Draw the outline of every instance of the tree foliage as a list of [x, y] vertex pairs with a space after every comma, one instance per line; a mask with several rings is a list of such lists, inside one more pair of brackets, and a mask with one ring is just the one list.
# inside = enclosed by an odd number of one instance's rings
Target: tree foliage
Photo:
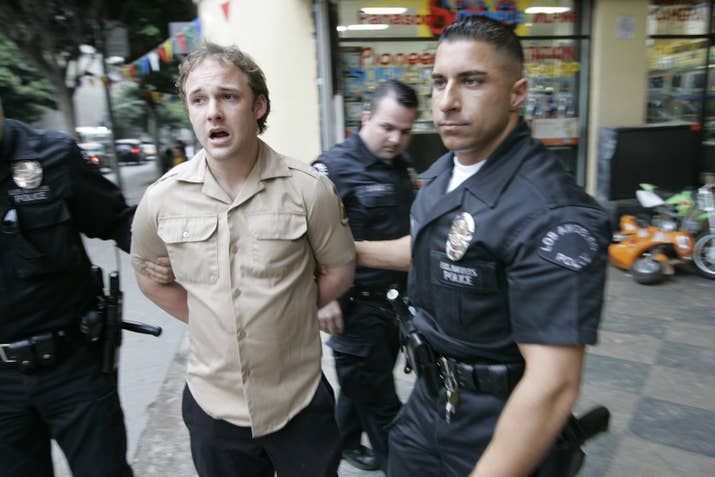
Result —
[[2, 98], [5, 115], [8, 117], [30, 123], [37, 120], [41, 117], [44, 107], [54, 108], [56, 104], [52, 85], [24, 60], [21, 54], [12, 42], [0, 34], [0, 98]]
[[[156, 0], [149, 2], [142, 0], [22, 0], [22, 1], [0, 1], [0, 29], [15, 45], [30, 65], [51, 83], [55, 91], [57, 104], [64, 114], [68, 126], [74, 131], [75, 119], [73, 99], [77, 83], [76, 76], [84, 73], [74, 70], [81, 53], [80, 46], [92, 45], [102, 52], [106, 42], [107, 32], [118, 25], [124, 25], [128, 33], [130, 49], [130, 61], [154, 48], [168, 36], [168, 21], [189, 21], [195, 17], [195, 7], [191, 0]], [[174, 74], [168, 69], [150, 75], [140, 80], [142, 89], [166, 90], [172, 83]]]

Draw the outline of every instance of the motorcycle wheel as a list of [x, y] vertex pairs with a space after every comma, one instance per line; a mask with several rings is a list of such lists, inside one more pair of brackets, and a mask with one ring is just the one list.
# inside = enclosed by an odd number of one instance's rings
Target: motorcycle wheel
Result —
[[660, 262], [649, 257], [644, 257], [635, 261], [631, 267], [630, 271], [634, 281], [640, 284], [655, 284], [661, 282], [664, 278], [664, 270], [663, 266]]
[[706, 278], [715, 280], [715, 233], [706, 233], [697, 239], [692, 256], [694, 263], [699, 273]]

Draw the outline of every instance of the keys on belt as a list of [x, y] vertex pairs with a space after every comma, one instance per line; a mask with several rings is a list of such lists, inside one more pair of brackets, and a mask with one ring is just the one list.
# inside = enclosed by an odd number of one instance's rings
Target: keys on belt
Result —
[[460, 398], [459, 389], [467, 389], [475, 392], [493, 394], [505, 401], [522, 376], [524, 368], [522, 364], [469, 364], [458, 362], [451, 358], [440, 356], [436, 361], [444, 388], [446, 392], [445, 411], [445, 420], [448, 424], [455, 415]]

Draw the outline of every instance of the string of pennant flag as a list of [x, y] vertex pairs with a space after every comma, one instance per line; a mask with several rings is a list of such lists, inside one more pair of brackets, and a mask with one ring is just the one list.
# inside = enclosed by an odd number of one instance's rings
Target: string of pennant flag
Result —
[[[144, 55], [122, 68], [122, 74], [127, 81], [134, 81], [138, 75], [147, 76], [152, 71], [159, 71], [161, 67], [161, 62], [169, 64], [173, 61], [175, 54], [187, 54], [194, 50], [198, 44], [202, 33], [200, 19], [196, 18], [180, 31], [176, 33]], [[167, 99], [174, 100], [178, 99], [178, 95], [154, 91], [146, 91], [154, 101]], [[229, 19], [231, 0], [220, 3], [225, 20]]]
[[197, 17], [186, 27], [182, 31], [178, 32], [144, 55], [128, 65], [122, 67], [122, 72], [126, 80], [133, 80], [137, 78], [137, 75], [147, 76], [152, 71], [160, 71], [160, 62], [169, 63], [173, 61], [175, 54], [187, 54], [195, 48], [201, 36], [201, 26], [200, 21]]

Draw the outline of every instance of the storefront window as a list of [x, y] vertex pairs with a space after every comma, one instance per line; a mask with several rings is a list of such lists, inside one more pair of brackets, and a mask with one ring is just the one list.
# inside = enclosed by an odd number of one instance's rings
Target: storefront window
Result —
[[648, 35], [701, 35], [707, 33], [708, 21], [709, 2], [698, 0], [652, 0], [649, 11], [648, 22]]
[[543, 40], [533, 41], [525, 40], [523, 44], [525, 55], [525, 68], [529, 86], [528, 96], [524, 106], [524, 117], [530, 123], [534, 137], [541, 139], [547, 145], [576, 145], [579, 141], [579, 122], [578, 89], [581, 66], [575, 40]]
[[708, 47], [706, 39], [677, 39], [673, 40], [649, 40], [648, 49], [648, 63], [649, 67], [648, 80], [647, 122], [658, 122], [678, 120], [698, 123], [702, 114], [703, 100], [702, 102], [706, 79], [706, 58]]
[[[417, 154], [429, 149], [432, 160], [437, 159], [433, 152], [442, 147], [431, 119], [431, 75], [438, 38], [444, 28], [455, 20], [472, 15], [488, 16], [513, 26], [515, 33], [522, 38], [525, 54], [525, 73], [529, 81], [528, 98], [524, 106], [524, 116], [531, 126], [534, 134], [548, 146], [560, 147], [559, 154], [566, 158], [567, 168], [576, 172], [578, 157], [585, 161], [585, 155], [578, 153], [580, 131], [586, 130], [583, 123], [585, 99], [581, 93], [584, 73], [580, 51], [587, 40], [581, 27], [585, 2], [572, 0], [490, 0], [414, 0], [392, 1], [368, 0], [338, 0], [336, 4], [340, 67], [338, 86], [343, 98], [345, 135], [354, 132], [359, 125], [362, 112], [373, 89], [381, 79], [398, 78], [416, 89], [420, 100], [420, 108], [412, 142], [420, 145]], [[440, 146], [421, 147], [426, 143], [434, 143]]]
[[340, 48], [341, 62], [343, 66], [343, 77], [346, 133], [354, 131], [359, 123], [364, 106], [369, 100], [370, 95], [379, 81], [389, 79], [398, 79], [413, 87], [417, 92], [420, 103], [417, 120], [412, 131], [418, 133], [435, 131], [431, 118], [431, 73], [434, 63], [436, 42], [394, 41], [364, 41], [358, 46], [345, 46]]

